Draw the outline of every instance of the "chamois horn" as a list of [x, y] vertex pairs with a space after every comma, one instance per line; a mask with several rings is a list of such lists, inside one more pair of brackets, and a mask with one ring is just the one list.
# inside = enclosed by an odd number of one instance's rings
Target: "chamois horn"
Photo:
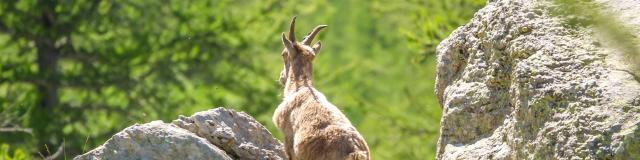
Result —
[[295, 35], [295, 24], [297, 16], [294, 16], [292, 19], [292, 20], [289, 27], [289, 33], [288, 37], [289, 41], [292, 41], [290, 42], [294, 43], [296, 42]]
[[312, 32], [311, 32], [306, 36], [305, 37], [303, 41], [302, 40], [302, 44], [306, 45], [310, 45], [310, 44], [318, 33], [324, 28], [328, 26], [326, 25], [319, 25], [313, 29]]

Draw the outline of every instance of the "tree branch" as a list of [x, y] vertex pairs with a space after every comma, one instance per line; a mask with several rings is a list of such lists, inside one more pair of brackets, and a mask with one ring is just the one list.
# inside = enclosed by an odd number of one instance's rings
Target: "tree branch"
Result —
[[64, 149], [65, 142], [63, 141], [60, 145], [55, 153], [43, 159], [46, 160], [53, 160], [60, 156], [62, 153]]
[[6, 128], [0, 128], [0, 132], [22, 132], [27, 133], [33, 135], [33, 132], [31, 128], [27, 128], [15, 127], [10, 127]]

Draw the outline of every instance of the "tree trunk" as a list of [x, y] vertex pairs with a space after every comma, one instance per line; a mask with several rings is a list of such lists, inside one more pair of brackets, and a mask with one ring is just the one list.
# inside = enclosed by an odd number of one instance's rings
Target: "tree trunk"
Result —
[[53, 45], [52, 41], [48, 39], [41, 39], [36, 41], [37, 53], [37, 61], [39, 77], [43, 79], [43, 83], [37, 83], [39, 98], [38, 105], [44, 109], [51, 111], [53, 107], [58, 104], [58, 93], [57, 93], [59, 86], [58, 60], [58, 54], [56, 49]]
[[47, 4], [49, 8], [45, 8], [42, 13], [41, 18], [42, 26], [45, 32], [36, 39], [38, 72], [39, 76], [45, 82], [41, 83], [37, 83], [39, 98], [38, 105], [42, 108], [51, 111], [58, 103], [58, 91], [60, 80], [58, 69], [59, 50], [54, 46], [55, 36], [50, 36], [56, 34], [55, 25], [55, 17], [51, 13], [51, 9], [56, 5], [52, 4]]

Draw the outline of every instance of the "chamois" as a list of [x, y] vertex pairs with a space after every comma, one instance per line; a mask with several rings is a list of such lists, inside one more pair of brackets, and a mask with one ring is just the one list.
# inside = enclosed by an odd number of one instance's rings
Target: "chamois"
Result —
[[325, 96], [313, 87], [312, 78], [312, 61], [318, 54], [322, 44], [318, 42], [312, 46], [309, 46], [314, 38], [320, 30], [326, 27], [326, 25], [320, 25], [315, 28], [300, 42], [296, 42], [294, 30], [296, 17], [293, 17], [289, 27], [289, 33], [287, 38], [282, 32], [282, 41], [285, 47], [282, 56], [284, 60], [284, 68], [280, 75], [280, 82], [284, 87], [284, 97], [283, 101], [277, 108], [273, 116], [273, 121], [277, 127], [284, 134], [285, 150], [290, 160], [310, 160], [314, 159], [325, 160], [341, 160], [345, 159], [354, 160], [369, 160], [370, 156], [369, 149], [364, 139], [347, 118], [339, 109], [328, 101]]

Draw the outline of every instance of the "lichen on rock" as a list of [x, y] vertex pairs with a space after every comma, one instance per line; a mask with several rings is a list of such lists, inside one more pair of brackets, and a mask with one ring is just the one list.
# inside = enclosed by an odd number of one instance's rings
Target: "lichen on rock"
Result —
[[[640, 114], [640, 105], [633, 102], [640, 97], [640, 83], [620, 64], [625, 62], [613, 60], [621, 53], [598, 44], [600, 40], [594, 33], [593, 28], [571, 28], [561, 23], [563, 18], [551, 16], [550, 11], [555, 7], [551, 1], [537, 0], [496, 0], [487, 2], [487, 6], [477, 12], [471, 22], [457, 29], [437, 47], [437, 70], [436, 93], [443, 107], [443, 112], [437, 158], [443, 159], [569, 159], [638, 158]], [[640, 3], [624, 9], [612, 11], [622, 13], [631, 12], [640, 13]], [[624, 3], [620, 0], [599, 2], [604, 4]]]

